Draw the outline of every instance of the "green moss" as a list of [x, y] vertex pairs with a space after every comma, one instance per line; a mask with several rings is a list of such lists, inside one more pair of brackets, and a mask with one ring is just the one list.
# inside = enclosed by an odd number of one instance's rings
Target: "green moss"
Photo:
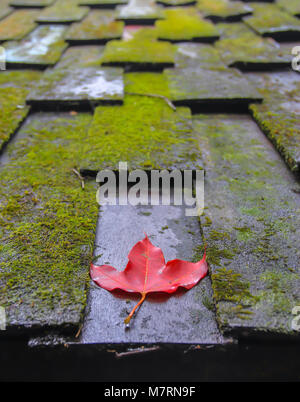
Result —
[[22, 38], [36, 27], [36, 23], [34, 22], [40, 11], [26, 10], [17, 10], [6, 18], [0, 22], [0, 41], [17, 40]]
[[220, 266], [221, 265], [221, 261], [225, 259], [230, 260], [234, 259], [235, 253], [231, 251], [226, 249], [222, 249], [216, 246], [213, 246], [208, 249], [207, 254], [207, 261], [211, 264], [216, 266]]
[[246, 241], [250, 239], [254, 236], [252, 230], [248, 227], [234, 227], [234, 229], [238, 231], [237, 238], [240, 241]]
[[41, 76], [41, 72], [29, 70], [23, 70], [21, 71], [18, 70], [14, 71], [2, 71], [0, 74], [0, 88], [13, 87], [29, 90], [32, 88], [32, 83], [33, 81], [37, 81], [40, 77]]
[[275, 250], [271, 241], [279, 232], [282, 239], [283, 240], [288, 242], [291, 235], [295, 233], [296, 229], [293, 224], [292, 218], [287, 218], [283, 217], [270, 222], [262, 217], [258, 220], [264, 225], [264, 229], [259, 239], [257, 239], [255, 248], [253, 250], [253, 254], [261, 258], [262, 262], [274, 262], [272, 263], [281, 262], [279, 263], [287, 267], [287, 257], [283, 254], [281, 250]]
[[237, 38], [245, 34], [247, 34], [251, 33], [251, 29], [241, 22], [242, 23], [219, 23], [218, 22], [217, 27], [221, 35], [221, 39], [228, 38]]
[[290, 1], [282, 0], [277, 0], [276, 4], [285, 11], [286, 11], [291, 14], [298, 16], [300, 16], [300, 4], [298, 0], [288, 0]]
[[[209, 230], [209, 234], [205, 237], [203, 233], [203, 243], [205, 244], [195, 248], [195, 253], [194, 260], [199, 261], [204, 252], [204, 245], [206, 245], [207, 249], [206, 248], [207, 259], [208, 263], [212, 266], [222, 266], [226, 260], [230, 261], [234, 259], [237, 250], [235, 249], [224, 248], [224, 246], [229, 239], [230, 241], [230, 235], [228, 232], [215, 230], [211, 229], [213, 230]], [[208, 228], [212, 225], [212, 221], [207, 225], [201, 223], [201, 227], [208, 227]]]
[[300, 130], [298, 106], [298, 97], [300, 86], [296, 80], [292, 90], [285, 89], [280, 82], [278, 83], [271, 80], [267, 75], [263, 75], [259, 91], [264, 98], [264, 102], [260, 105], [251, 105], [250, 110], [254, 118], [261, 128], [278, 150], [291, 170], [297, 173], [299, 172], [300, 149], [299, 145], [300, 135]]
[[[80, 161], [80, 167], [97, 170], [103, 167], [117, 169], [119, 161], [127, 161], [129, 169], [137, 168], [146, 169], [155, 169], [193, 166], [199, 158], [199, 148], [192, 135], [190, 123], [190, 111], [186, 108], [178, 108], [175, 113], [164, 100], [145, 96], [129, 96], [125, 97], [124, 106], [101, 107], [96, 108], [92, 126], [86, 139], [89, 152], [85, 152], [85, 146], [83, 150], [84, 159]], [[93, 153], [89, 151], [93, 144]], [[134, 85], [130, 88], [134, 90]]]
[[242, 275], [231, 270], [227, 270], [224, 268], [220, 268], [215, 271], [212, 275], [212, 285], [214, 294], [214, 298], [218, 309], [220, 302], [228, 302], [233, 303], [238, 305], [234, 306], [230, 306], [231, 315], [233, 313], [239, 318], [244, 319], [251, 315], [250, 311], [244, 308], [244, 304], [248, 306], [249, 302], [253, 302], [254, 297], [251, 293], [249, 289], [250, 287], [250, 283], [243, 280]]
[[125, 82], [125, 91], [129, 93], [148, 94], [153, 94], [168, 97], [169, 99], [170, 95], [167, 81], [165, 75], [160, 73], [144, 73], [141, 72], [137, 73], [129, 73], [125, 74], [124, 78]]
[[28, 113], [29, 109], [25, 103], [26, 97], [32, 84], [32, 81], [36, 80], [41, 74], [37, 72], [25, 71], [5, 71], [0, 73], [0, 107], [1, 111], [0, 122], [0, 151], [11, 137], [19, 126]]
[[210, 38], [216, 39], [219, 35], [218, 31], [214, 25], [210, 22], [202, 19], [196, 14], [194, 9], [189, 9], [187, 8], [183, 9], [177, 8], [179, 9], [170, 9], [166, 10], [164, 20], [156, 22], [157, 34], [159, 39], [174, 41], [178, 41], [191, 40], [199, 38]]
[[0, 228], [2, 235], [0, 269], [0, 304], [5, 306], [8, 318], [8, 324], [21, 323], [28, 325], [78, 325], [86, 304], [86, 287], [88, 279], [88, 269], [92, 254], [98, 208], [95, 198], [96, 189], [94, 183], [86, 181], [84, 191], [76, 175], [72, 171], [79, 157], [87, 130], [92, 118], [88, 115], [66, 116], [61, 118], [51, 115], [41, 115], [35, 117], [21, 130], [22, 138], [8, 148], [10, 162], [0, 170], [0, 176], [2, 184], [0, 192]]
[[49, 46], [47, 54], [42, 57], [42, 59], [43, 63], [48, 64], [55, 64], [60, 58], [65, 49], [68, 47], [67, 43], [62, 39], [60, 40], [59, 40]]
[[212, 275], [213, 284], [213, 288], [215, 291], [215, 298], [219, 301], [228, 301], [241, 302], [244, 298], [253, 297], [249, 291], [249, 283], [242, 280], [242, 275], [234, 272], [233, 270], [227, 270], [224, 268], [220, 268], [215, 271]]
[[211, 230], [210, 233], [210, 240], [221, 240], [230, 239], [230, 237], [228, 233], [224, 232], [219, 232], [215, 230]]
[[29, 110], [29, 108], [25, 106], [26, 90], [15, 88], [0, 88], [0, 107], [1, 111], [0, 124], [0, 150], [7, 141], [16, 130], [22, 121], [26, 116]]
[[205, 223], [204, 221], [202, 224], [203, 227], [208, 226], [208, 227], [212, 225], [212, 221], [210, 217], [206, 216], [204, 216]]
[[197, 3], [197, 7], [201, 12], [205, 12], [210, 14], [210, 15], [214, 14], [215, 15], [227, 15], [225, 14], [231, 5], [231, 4], [223, 0], [214, 0], [214, 3], [209, 0], [198, 0]]
[[[237, 249], [232, 250], [226, 249], [228, 248], [224, 248], [213, 242], [216, 240], [222, 240], [227, 239], [229, 235], [226, 233], [224, 233], [213, 231], [212, 235], [204, 239], [204, 243], [207, 247], [206, 252], [207, 258], [207, 262], [212, 266], [221, 266], [224, 264], [224, 260], [233, 260], [235, 256]], [[193, 260], [194, 262], [198, 261], [202, 258], [204, 251], [204, 245], [200, 245], [202, 246], [198, 246], [194, 249], [194, 253]]]
[[229, 320], [237, 320], [235, 319], [244, 320], [249, 320], [252, 318], [253, 312], [242, 305], [233, 305], [229, 303], [230, 304], [224, 304], [219, 306], [217, 313], [220, 317], [221, 314], [225, 324], [225, 328]]
[[7, 15], [11, 14], [13, 10], [10, 6], [10, 1], [8, 0], [2, 0], [1, 4], [0, 15], [0, 20], [7, 16]]
[[142, 211], [138, 213], [139, 215], [148, 216], [152, 215], [152, 213], [150, 212], [142, 212]]
[[102, 57], [99, 61], [104, 65], [120, 65], [123, 63], [148, 63], [152, 64], [159, 63], [164, 63], [172, 65], [174, 64], [174, 59], [175, 49], [171, 44], [157, 41], [154, 29], [144, 28], [135, 33], [132, 39], [125, 41], [110, 41], [106, 46]]

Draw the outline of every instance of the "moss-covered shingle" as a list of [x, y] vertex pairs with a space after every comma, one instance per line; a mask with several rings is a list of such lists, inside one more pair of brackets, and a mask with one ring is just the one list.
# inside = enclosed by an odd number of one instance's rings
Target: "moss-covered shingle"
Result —
[[271, 37], [279, 41], [292, 40], [300, 40], [300, 21], [295, 17], [280, 9], [277, 5], [273, 4], [255, 4], [253, 16], [244, 18], [244, 22], [252, 28], [257, 33], [262, 36], [266, 36]]
[[86, 303], [86, 290], [89, 263], [91, 259], [98, 208], [95, 198], [95, 189], [93, 183], [87, 182], [83, 191], [80, 181], [73, 171], [77, 166], [77, 162], [91, 119], [91, 115], [79, 115], [75, 116], [65, 115], [59, 117], [51, 114], [33, 115], [20, 130], [20, 138], [8, 148], [9, 162], [1, 169], [0, 220], [1, 231], [0, 288], [0, 303], [6, 310], [8, 331], [13, 330], [30, 331], [36, 329], [42, 331], [49, 327], [56, 328], [61, 332], [78, 329]]
[[53, 66], [57, 62], [68, 45], [64, 40], [64, 36], [67, 28], [60, 26], [39, 26], [22, 40], [18, 42], [9, 42], [5, 44], [6, 54], [6, 63], [9, 68], [38, 68], [43, 69], [49, 66]]
[[[200, 151], [194, 139], [191, 128], [190, 111], [186, 108], [179, 108], [175, 111], [162, 99], [151, 96], [127, 95], [124, 101], [124, 105], [119, 107], [96, 107], [94, 118], [87, 139], [91, 143], [89, 137], [98, 139], [94, 143], [93, 152], [84, 153], [80, 165], [82, 171], [91, 171], [96, 172], [101, 169], [108, 168], [116, 170], [120, 161], [128, 162], [128, 169], [141, 169], [148, 170], [153, 169], [176, 168], [181, 169], [185, 168], [190, 169], [201, 167], [200, 156]], [[132, 78], [128, 77], [130, 93], [146, 93], [149, 87], [149, 95], [159, 95], [166, 92], [157, 90], [152, 85], [141, 88], [141, 84], [135, 85]], [[145, 76], [145, 81], [149, 77]]]
[[114, 14], [112, 11], [94, 10], [80, 23], [73, 24], [67, 33], [66, 39], [71, 45], [78, 44], [101, 44], [105, 43], [110, 40], [115, 39], [121, 39], [123, 30], [124, 23], [114, 20]]
[[164, 40], [172, 42], [188, 41], [207, 42], [213, 42], [218, 39], [219, 35], [217, 28], [209, 21], [201, 18], [197, 13], [195, 9], [191, 8], [180, 9], [179, 8], [165, 10], [165, 19], [161, 21], [156, 22], [157, 35], [160, 40]]
[[128, 70], [144, 70], [149, 71], [162, 70], [167, 67], [172, 67], [174, 64], [174, 60], [175, 48], [170, 43], [166, 43], [156, 40], [156, 31], [150, 28], [145, 28], [139, 30], [133, 34], [131, 38], [127, 40], [117, 41], [110, 41], [106, 46], [102, 57], [100, 60], [101, 64], [105, 66], [117, 66], [124, 67]]
[[24, 37], [33, 30], [36, 26], [35, 20], [39, 14], [39, 12], [35, 10], [18, 10], [7, 16], [7, 17], [0, 21], [0, 41], [19, 40]]
[[212, 1], [208, 0], [198, 0], [197, 6], [203, 16], [212, 20], [215, 22], [226, 21], [230, 21], [232, 22], [241, 20], [244, 17], [252, 14], [252, 7], [239, 1], [234, 2], [226, 0], [216, 0]]

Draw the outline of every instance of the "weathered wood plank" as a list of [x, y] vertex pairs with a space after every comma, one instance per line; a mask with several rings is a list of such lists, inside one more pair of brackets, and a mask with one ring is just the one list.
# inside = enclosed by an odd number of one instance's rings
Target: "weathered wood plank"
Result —
[[107, 43], [102, 57], [100, 61], [103, 66], [114, 66], [126, 68], [126, 71], [161, 71], [165, 68], [174, 66], [175, 47], [170, 43], [158, 41], [156, 37], [156, 33], [154, 29], [150, 28], [143, 28], [135, 31], [127, 38], [120, 41], [111, 41]]
[[125, 76], [125, 94], [124, 105], [111, 107], [103, 106], [96, 108], [89, 134], [92, 138], [98, 138], [98, 142], [94, 144], [94, 153], [89, 152], [80, 162], [80, 168], [86, 172], [94, 173], [101, 169], [109, 168], [117, 171], [120, 161], [128, 162], [128, 170], [141, 169], [145, 170], [156, 169], [202, 169], [199, 147], [193, 135], [191, 124], [191, 114], [188, 108], [178, 108], [174, 111], [162, 96], [168, 96], [168, 91], [164, 75], [152, 73], [130, 73]]
[[299, 98], [300, 86], [298, 73], [294, 72], [280, 73], [273, 72], [268, 74], [253, 73], [247, 74], [248, 78], [253, 81], [264, 98], [264, 102], [260, 105], [251, 105], [250, 110], [254, 118], [263, 131], [272, 142], [280, 153], [291, 170], [297, 174], [300, 172], [300, 122], [299, 117], [300, 113]]
[[239, 1], [217, 0], [212, 1], [208, 0], [198, 0], [197, 5], [198, 9], [205, 18], [208, 18], [214, 22], [219, 22], [226, 21], [235, 22], [240, 21], [243, 17], [251, 15], [253, 10], [250, 5], [246, 5]]
[[20, 41], [9, 42], [4, 45], [6, 52], [6, 64], [8, 68], [23, 68], [44, 69], [55, 64], [60, 59], [61, 55], [68, 45], [64, 40], [64, 35], [66, 31], [66, 28], [61, 26], [39, 26], [24, 39]]
[[[207, 345], [216, 345], [226, 343], [217, 327], [212, 306], [211, 290], [209, 278], [207, 277], [188, 292], [178, 292], [169, 298], [162, 295], [149, 295], [141, 308], [132, 320], [129, 330], [125, 330], [124, 319], [136, 303], [136, 299], [127, 294], [118, 296], [92, 284], [90, 288], [88, 308], [82, 333], [81, 343], [120, 344], [153, 344], [157, 343]], [[134, 244], [143, 238], [145, 232], [149, 235], [152, 242], [157, 246], [161, 247], [167, 260], [178, 258], [192, 261], [195, 247], [201, 240], [198, 219], [185, 217], [183, 208], [176, 206], [142, 206], [138, 207], [128, 206], [107, 206], [101, 208], [96, 238], [95, 251], [96, 255], [102, 254], [97, 263], [109, 263], [120, 270], [124, 269], [127, 262], [127, 255]]]
[[269, 70], [289, 68], [291, 64], [291, 52], [284, 49], [277, 43], [270, 38], [262, 38], [250, 31], [244, 30], [241, 24], [241, 30], [232, 28], [232, 24], [220, 24], [222, 32], [222, 39], [216, 42], [216, 47], [225, 63], [230, 67], [236, 67], [242, 70]]
[[7, 16], [7, 17], [0, 21], [0, 41], [19, 40], [21, 39], [33, 30], [36, 26], [35, 19], [39, 14], [39, 12], [35, 10], [18, 10]]
[[11, 7], [9, 7], [9, 0], [4, 1], [4, 0], [1, 3], [1, 7], [2, 5], [0, 12], [0, 20], [6, 17], [13, 12], [13, 8]]
[[121, 69], [113, 68], [88, 67], [84, 69], [77, 68], [48, 70], [42, 77], [33, 90], [27, 97], [27, 104], [40, 108], [51, 109], [80, 107], [78, 108], [89, 108], [101, 104], [122, 104], [123, 98], [123, 74]]
[[236, 70], [227, 68], [220, 66], [204, 66], [204, 68], [198, 67], [168, 69], [164, 71], [168, 79], [171, 94], [171, 98], [175, 105], [182, 106], [188, 106], [196, 110], [202, 111], [206, 109], [217, 112], [222, 108], [228, 107], [229, 112], [234, 107], [241, 109], [247, 110], [248, 105], [253, 102], [260, 102], [262, 97], [243, 75]]
[[277, 0], [276, 4], [285, 11], [295, 16], [300, 17], [300, 5], [298, 0], [289, 0], [288, 2], [283, 0]]
[[129, 0], [128, 4], [124, 6], [120, 6], [116, 9], [118, 10], [117, 20], [124, 21], [125, 24], [140, 25], [144, 24], [146, 25], [150, 24], [151, 25], [157, 20], [163, 18], [163, 13], [161, 9], [152, 1], [144, 0]]
[[89, 11], [89, 7], [80, 7], [74, 2], [64, 1], [60, 1], [55, 3], [51, 6], [44, 9], [39, 15], [36, 21], [41, 24], [69, 24], [80, 21], [87, 15]]
[[63, 54], [59, 62], [55, 65], [54, 69], [57, 70], [76, 68], [84, 68], [94, 66], [99, 66], [99, 60], [102, 55], [104, 50], [104, 46], [94, 45], [87, 45], [85, 46], [73, 46], [68, 48]]
[[264, 135], [248, 116], [202, 115], [195, 115], [193, 120], [202, 150], [206, 174], [205, 195], [206, 211], [201, 218], [204, 240], [208, 247], [208, 259], [211, 269], [211, 275], [218, 320], [223, 332], [239, 337], [294, 337], [299, 339], [299, 332], [292, 330], [291, 323], [293, 318], [292, 309], [299, 304], [300, 273], [299, 268], [300, 201], [297, 182], [291, 174]]
[[81, 23], [73, 24], [67, 33], [66, 38], [67, 42], [72, 45], [93, 44], [104, 44], [110, 40], [117, 39], [121, 39], [123, 32], [123, 22], [113, 20], [115, 15], [113, 11], [93, 10]]
[[95, 200], [96, 187], [93, 182], [85, 181], [85, 188], [83, 192], [79, 178], [73, 170], [76, 166], [91, 118], [89, 114], [79, 114], [75, 116], [68, 114], [32, 114], [19, 131], [13, 143], [8, 145], [6, 162], [0, 171], [1, 188], [0, 193], [1, 222], [0, 295], [0, 305], [6, 308], [7, 328], [4, 335], [8, 336], [13, 332], [26, 333], [36, 331], [41, 332], [55, 328], [58, 332], [75, 334], [80, 324], [86, 303], [86, 289], [89, 265], [92, 254], [92, 245], [94, 240], [98, 206]]
[[254, 12], [253, 16], [244, 18], [243, 21], [248, 25], [256, 32], [260, 35], [263, 36], [271, 37], [278, 41], [295, 40], [299, 40], [300, 36], [300, 21], [295, 17], [280, 9], [277, 5], [269, 4], [256, 4], [254, 8]]
[[196, 68], [202, 67], [207, 69], [211, 67], [214, 68], [217, 66], [225, 66], [222, 60], [218, 51], [214, 46], [206, 44], [193, 43], [189, 42], [184, 42], [176, 45], [175, 62], [176, 68]]

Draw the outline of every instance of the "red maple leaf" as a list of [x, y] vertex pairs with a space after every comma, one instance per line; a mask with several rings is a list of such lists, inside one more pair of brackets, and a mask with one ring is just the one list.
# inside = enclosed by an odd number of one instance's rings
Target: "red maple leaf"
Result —
[[118, 271], [111, 266], [107, 265], [98, 266], [91, 264], [90, 275], [92, 279], [96, 284], [105, 289], [111, 291], [118, 289], [134, 293], [139, 293], [143, 296], [124, 321], [128, 324], [135, 311], [144, 301], [148, 293], [159, 292], [173, 293], [180, 287], [189, 289], [196, 285], [200, 280], [206, 276], [208, 269], [205, 252], [201, 262], [193, 263], [176, 259], [169, 261], [166, 264], [162, 250], [152, 244], [146, 234], [144, 239], [135, 244], [128, 256], [128, 262], [124, 271]]

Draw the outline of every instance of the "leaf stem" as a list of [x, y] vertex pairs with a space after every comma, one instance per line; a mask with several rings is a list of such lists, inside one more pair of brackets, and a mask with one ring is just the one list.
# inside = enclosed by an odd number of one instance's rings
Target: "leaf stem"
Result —
[[143, 303], [146, 297], [146, 293], [144, 292], [141, 293], [142, 296], [140, 300], [130, 313], [126, 318], [124, 321], [127, 325], [130, 321], [137, 308]]

